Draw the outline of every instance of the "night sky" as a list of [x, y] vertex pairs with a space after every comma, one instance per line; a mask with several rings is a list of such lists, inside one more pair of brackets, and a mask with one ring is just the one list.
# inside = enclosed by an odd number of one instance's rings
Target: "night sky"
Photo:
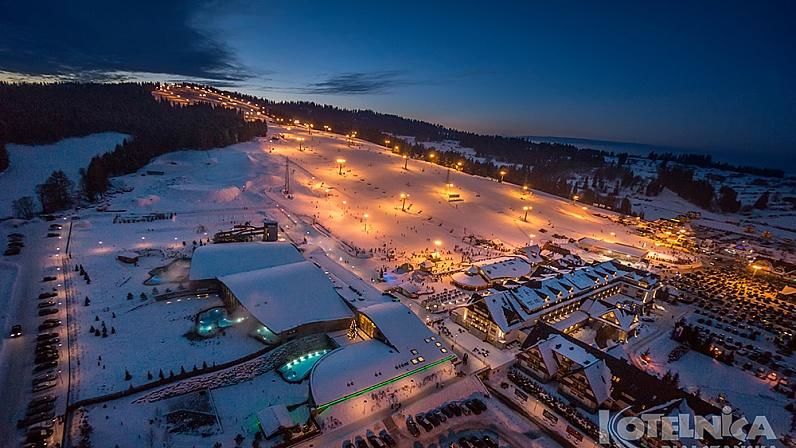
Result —
[[190, 1], [119, 1], [29, 2], [0, 0], [0, 79], [157, 80], [196, 80], [273, 99], [298, 99], [398, 114], [474, 131], [510, 135], [547, 135], [637, 142], [710, 151], [715, 154], [785, 156], [796, 160], [796, 3], [771, 1], [597, 2], [342, 2]]

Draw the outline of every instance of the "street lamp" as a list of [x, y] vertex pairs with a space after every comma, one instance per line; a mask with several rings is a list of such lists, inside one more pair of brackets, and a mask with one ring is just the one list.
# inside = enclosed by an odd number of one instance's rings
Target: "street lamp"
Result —
[[408, 165], [408, 155], [403, 155], [404, 163], [403, 169], [406, 170], [408, 170], [407, 163]]
[[430, 161], [433, 161], [434, 157], [435, 159], [435, 154], [433, 153], [429, 153], [428, 157]]
[[527, 219], [528, 213], [531, 209], [532, 211], [532, 206], [523, 206], [524, 214], [523, 222], [527, 222]]
[[406, 200], [409, 196], [409, 195], [405, 193], [401, 193], [400, 196], [400, 197], [402, 201], [402, 211], [405, 211], [405, 206]]
[[756, 274], [762, 267], [758, 265], [754, 265], [755, 264], [751, 265], [751, 267], [753, 270], [753, 278]]
[[574, 195], [572, 198], [573, 200], [573, 205], [580, 197], [578, 195]]
[[302, 137], [298, 137], [297, 140], [299, 143], [299, 151], [303, 151], [302, 144], [302, 143], [305, 139]]
[[463, 162], [460, 161], [456, 163], [457, 169], [457, 170], [461, 170], [463, 165]]
[[366, 212], [363, 216], [364, 230], [365, 233], [367, 233], [367, 220], [369, 216]]
[[344, 174], [342, 172], [343, 166], [346, 161], [346, 160], [342, 158], [339, 158], [335, 161], [337, 162], [339, 167], [338, 172], [339, 176], [340, 175]]
[[387, 139], [385, 139], [385, 146], [389, 147], [389, 146], [391, 142], [391, 140]]
[[504, 179], [504, 178], [507, 173], [505, 170], [500, 170], [499, 174], [500, 176], [500, 182], [502, 183]]

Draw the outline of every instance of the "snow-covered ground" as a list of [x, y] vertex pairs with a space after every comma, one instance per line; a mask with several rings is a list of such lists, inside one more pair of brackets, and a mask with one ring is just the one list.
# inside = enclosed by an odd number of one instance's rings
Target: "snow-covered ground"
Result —
[[[588, 236], [640, 247], [651, 247], [651, 241], [604, 217], [612, 213], [535, 191], [528, 193], [515, 186], [453, 171], [450, 188], [445, 186], [446, 169], [423, 161], [409, 160], [405, 170], [403, 159], [383, 147], [360, 141], [350, 148], [344, 137], [271, 124], [269, 136], [282, 135], [278, 140], [263, 138], [221, 149], [206, 151], [179, 151], [159, 157], [137, 173], [113, 179], [120, 192], [104, 200], [103, 210], [81, 210], [72, 230], [68, 262], [72, 296], [76, 297], [71, 316], [78, 326], [77, 351], [80, 362], [74, 398], [88, 398], [147, 382], [147, 372], [190, 370], [195, 366], [235, 360], [262, 347], [235, 326], [224, 335], [194, 342], [184, 336], [192, 327], [196, 313], [221, 303], [214, 297], [154, 302], [152, 285], [144, 285], [149, 271], [182, 256], [190, 256], [194, 242], [210, 238], [214, 233], [248, 221], [258, 225], [265, 217], [278, 220], [285, 236], [304, 248], [311, 259], [322, 265], [355, 306], [387, 300], [369, 286], [379, 268], [393, 269], [405, 261], [415, 262], [431, 251], [439, 251], [447, 266], [454, 263], [452, 249], [465, 245], [465, 234], [502, 243], [508, 250], [554, 239], [553, 233], [573, 238]], [[306, 396], [306, 386], [287, 386], [270, 372], [247, 382], [212, 391], [224, 445], [247, 424], [244, 420], [258, 407], [288, 397], [298, 400]], [[97, 434], [110, 440], [127, 440], [116, 432], [138, 434], [145, 440], [165, 427], [150, 428], [165, 404], [129, 405], [133, 398], [88, 409], [91, 421], [103, 420]], [[494, 351], [487, 357], [473, 352], [481, 343], [457, 331], [456, 343], [477, 362], [503, 364], [510, 355]], [[137, 266], [122, 264], [115, 257], [133, 252], [143, 255]], [[114, 406], [133, 419], [120, 422], [102, 415]], [[91, 326], [99, 329], [104, 321], [109, 333], [107, 338], [88, 333]], [[287, 157], [291, 195], [283, 195]], [[88, 283], [73, 269], [81, 264], [92, 280]], [[180, 287], [178, 282], [157, 285], [159, 292]], [[447, 202], [447, 193], [461, 193], [462, 202]], [[66, 252], [66, 228], [58, 252]], [[242, 395], [248, 398], [240, 407], [231, 404]], [[397, 256], [387, 261], [383, 254], [387, 248]], [[346, 286], [353, 285], [365, 294], [352, 294]], [[118, 429], [139, 419], [135, 429]], [[525, 221], [523, 206], [533, 207]], [[426, 316], [415, 305], [412, 309], [425, 320]], [[184, 446], [203, 443], [186, 439]], [[301, 152], [296, 138], [304, 138]], [[124, 380], [125, 369], [134, 379]], [[400, 194], [408, 195], [404, 208]], [[148, 214], [157, 214], [166, 219], [154, 219]], [[434, 281], [429, 286], [444, 287]]]
[[90, 160], [93, 156], [113, 150], [116, 144], [121, 143], [128, 135], [111, 132], [104, 132], [81, 137], [68, 138], [52, 144], [34, 146], [11, 144], [7, 145], [10, 159], [10, 166], [8, 170], [0, 174], [0, 209], [0, 217], [12, 216], [12, 201], [24, 196], [32, 196], [37, 204], [35, 189], [36, 185], [43, 183], [54, 170], [62, 170], [77, 186], [79, 179], [79, 169], [87, 167]]

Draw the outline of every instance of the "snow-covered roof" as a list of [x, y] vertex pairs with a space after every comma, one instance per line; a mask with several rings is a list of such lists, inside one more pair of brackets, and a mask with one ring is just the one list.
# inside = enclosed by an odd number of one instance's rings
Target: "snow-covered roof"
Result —
[[488, 287], [489, 285], [485, 279], [478, 274], [474, 274], [467, 272], [458, 272], [454, 273], [451, 277], [453, 282], [457, 285], [464, 288], [473, 289], [483, 289]]
[[[481, 299], [488, 309], [493, 321], [505, 333], [521, 327], [543, 308], [551, 310], [555, 307], [563, 306], [567, 301], [581, 297], [588, 290], [605, 285], [619, 278], [626, 278], [634, 280], [638, 278], [649, 283], [656, 281], [651, 276], [647, 277], [641, 273], [631, 270], [627, 271], [619, 269], [612, 261], [597, 264], [576, 269], [562, 274], [554, 275], [528, 282], [518, 287], [500, 291], [492, 290], [488, 293], [484, 293]], [[458, 283], [461, 279], [454, 278]]]
[[311, 372], [310, 385], [314, 403], [320, 406], [415, 370], [446, 359], [454, 353], [435, 335], [404, 305], [394, 302], [374, 304], [359, 310], [372, 321], [384, 337], [387, 343], [375, 339], [345, 346], [328, 353], [318, 361]]
[[611, 396], [612, 382], [611, 383], [612, 377], [610, 370], [604, 360], [598, 360], [598, 361], [587, 366], [582, 370], [588, 381], [591, 389], [598, 405], [603, 403]]
[[565, 331], [571, 326], [579, 324], [585, 320], [589, 319], [589, 315], [582, 311], [576, 310], [565, 318], [556, 322], [551, 324], [554, 328], [560, 331]]
[[582, 367], [586, 367], [597, 362], [597, 358], [595, 357], [583, 348], [560, 335], [556, 335], [552, 337], [554, 339], [553, 343], [549, 346], [552, 351], [560, 356], [568, 359]]
[[523, 258], [516, 256], [508, 256], [504, 257], [500, 257], [479, 262], [473, 264], [478, 266], [482, 274], [490, 281], [498, 279], [516, 278], [522, 276], [530, 274], [532, 266]]
[[216, 244], [198, 247], [194, 252], [192, 258], [189, 279], [194, 280], [202, 280], [215, 279], [223, 276], [297, 262], [304, 260], [302, 256], [292, 244], [285, 242], [250, 242], [246, 243], [238, 243]]
[[336, 291], [328, 278], [311, 261], [300, 262], [223, 276], [218, 279], [234, 294], [237, 299], [256, 319], [276, 334], [309, 323], [345, 319], [353, 316], [351, 311]]
[[585, 237], [578, 240], [578, 245], [585, 247], [592, 247], [618, 254], [641, 259], [645, 257], [649, 251], [647, 250], [624, 244], [605, 241], [589, 237]]
[[262, 429], [266, 437], [270, 437], [283, 429], [291, 428], [296, 425], [293, 420], [287, 408], [284, 404], [279, 404], [277, 405], [267, 407], [257, 412], [256, 415]]

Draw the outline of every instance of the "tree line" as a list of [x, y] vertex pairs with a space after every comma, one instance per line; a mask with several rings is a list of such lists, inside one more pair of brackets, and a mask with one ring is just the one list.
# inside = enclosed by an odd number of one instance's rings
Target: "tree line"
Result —
[[[74, 192], [92, 201], [108, 191], [110, 177], [132, 173], [144, 166], [154, 157], [169, 152], [184, 149], [206, 149], [226, 146], [265, 135], [268, 129], [264, 122], [246, 122], [240, 112], [206, 104], [176, 105], [155, 99], [151, 92], [159, 85], [152, 83], [86, 84], [80, 83], [29, 84], [0, 83], [0, 169], [4, 158], [6, 142], [33, 145], [52, 143], [68, 137], [84, 136], [92, 133], [112, 131], [131, 135], [110, 152], [94, 157], [82, 172], [76, 184], [61, 171], [56, 171], [36, 190], [43, 213], [49, 213], [71, 207]], [[29, 201], [20, 199], [20, 206], [27, 209]]]
[[733, 165], [728, 163], [714, 161], [711, 155], [705, 154], [697, 154], [685, 153], [681, 154], [649, 152], [648, 159], [655, 161], [664, 161], [677, 162], [681, 164], [695, 166], [703, 168], [713, 168], [747, 174], [769, 177], [783, 178], [785, 174], [783, 170], [777, 169]]

